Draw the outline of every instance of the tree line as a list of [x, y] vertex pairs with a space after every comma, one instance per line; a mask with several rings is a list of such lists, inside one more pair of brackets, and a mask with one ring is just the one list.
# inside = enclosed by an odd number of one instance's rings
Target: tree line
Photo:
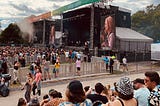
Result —
[[152, 38], [154, 42], [160, 42], [160, 4], [156, 6], [152, 5], [147, 6], [145, 10], [143, 10], [139, 11], [134, 14], [133, 14], [131, 18], [132, 18], [132, 29], [137, 31], [147, 36]]

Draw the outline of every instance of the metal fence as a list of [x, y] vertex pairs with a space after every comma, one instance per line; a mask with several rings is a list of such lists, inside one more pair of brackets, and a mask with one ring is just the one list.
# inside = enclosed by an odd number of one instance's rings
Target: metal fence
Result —
[[[106, 66], [104, 62], [103, 61], [101, 62], [83, 62], [81, 65], [81, 72], [80, 70], [81, 75], [97, 74], [102, 73], [109, 73], [109, 71], [106, 71]], [[129, 68], [128, 74], [143, 72], [148, 71], [152, 71], [152, 70], [156, 71], [160, 70], [160, 65], [157, 63], [149, 61], [145, 62], [141, 62], [129, 63], [128, 66], [128, 70]], [[59, 75], [58, 78], [68, 77], [72, 77], [76, 76], [76, 67], [75, 63], [70, 64], [68, 63], [64, 64], [61, 64], [59, 71]], [[20, 68], [19, 72], [18, 76], [19, 74], [19, 79], [22, 83], [23, 82], [26, 80], [26, 75], [29, 71], [29, 67], [24, 67]], [[123, 73], [123, 66], [121, 65], [119, 66], [119, 70], [117, 70], [116, 65], [115, 63], [114, 66], [114, 73], [120, 72]], [[54, 66], [52, 65], [50, 65], [50, 72], [52, 79], [54, 79], [54, 75], [52, 71]], [[13, 77], [13, 70], [11, 67], [9, 72]]]

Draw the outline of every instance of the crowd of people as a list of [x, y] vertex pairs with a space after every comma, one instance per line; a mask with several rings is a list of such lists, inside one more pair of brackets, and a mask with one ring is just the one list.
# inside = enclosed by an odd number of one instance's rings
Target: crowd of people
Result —
[[144, 79], [140, 78], [134, 79], [136, 80], [131, 81], [129, 77], [123, 77], [119, 79], [119, 81], [114, 83], [113, 86], [106, 84], [108, 85], [103, 84], [99, 82], [96, 83], [94, 88], [89, 87], [91, 86], [86, 86], [84, 87], [82, 83], [78, 80], [73, 80], [67, 85], [65, 93], [65, 97], [62, 96], [62, 93], [54, 89], [49, 90], [48, 93], [43, 96], [43, 100], [39, 100], [37, 97], [33, 97], [29, 102], [27, 99], [21, 98], [18, 101], [18, 106], [160, 106], [160, 78], [159, 74], [155, 71], [146, 71], [144, 75]]
[[[51, 70], [53, 69], [49, 69], [51, 64], [55, 66], [55, 69], [54, 67], [53, 72], [56, 78], [59, 74], [60, 63], [71, 63], [76, 62], [76, 60], [81, 58], [82, 54], [82, 52], [74, 50], [73, 48], [73, 50], [48, 48], [44, 48], [28, 47], [16, 47], [6, 46], [4, 47], [0, 47], [0, 74], [5, 74], [9, 73], [9, 68], [13, 68], [13, 79], [14, 79], [13, 83], [16, 84], [18, 81], [19, 83], [18, 76], [18, 72], [21, 66], [22, 67], [30, 66], [30, 72], [32, 75], [33, 77], [36, 73], [35, 68], [35, 66], [41, 67], [41, 70], [43, 74], [44, 72], [43, 79], [44, 80], [49, 79], [50, 81], [51, 77], [51, 74], [50, 76], [49, 70]], [[64, 57], [63, 60], [59, 60], [63, 58], [61, 57]]]

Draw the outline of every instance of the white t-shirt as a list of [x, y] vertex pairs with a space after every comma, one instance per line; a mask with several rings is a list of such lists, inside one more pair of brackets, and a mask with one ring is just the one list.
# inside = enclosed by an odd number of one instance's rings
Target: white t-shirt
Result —
[[122, 59], [123, 64], [127, 64], [127, 59], [125, 58]]
[[69, 57], [69, 52], [65, 52], [65, 56], [68, 57]]

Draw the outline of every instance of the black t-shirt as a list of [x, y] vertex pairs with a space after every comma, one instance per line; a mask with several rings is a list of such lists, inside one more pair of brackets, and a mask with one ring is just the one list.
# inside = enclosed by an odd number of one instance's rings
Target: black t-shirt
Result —
[[104, 96], [97, 94], [90, 94], [86, 96], [88, 97], [87, 98], [91, 100], [92, 102], [93, 103], [97, 101], [102, 101], [103, 104], [104, 102], [104, 104], [108, 102], [108, 100], [106, 96]]

